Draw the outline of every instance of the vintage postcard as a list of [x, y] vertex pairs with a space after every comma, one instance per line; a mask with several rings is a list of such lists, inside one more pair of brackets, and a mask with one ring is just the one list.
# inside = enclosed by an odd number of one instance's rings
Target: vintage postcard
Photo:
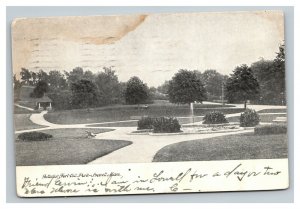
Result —
[[265, 190], [285, 189], [289, 187], [287, 119], [287, 106], [285, 80], [285, 57], [284, 14], [280, 11], [243, 11], [235, 12], [138, 14], [106, 16], [88, 16], [33, 18], [17, 18], [12, 23], [12, 38], [15, 144], [17, 194], [21, 197], [103, 195], [230, 191]]

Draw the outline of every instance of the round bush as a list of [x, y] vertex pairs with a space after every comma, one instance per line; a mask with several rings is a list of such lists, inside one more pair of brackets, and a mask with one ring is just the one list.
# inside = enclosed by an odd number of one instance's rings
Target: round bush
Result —
[[251, 109], [247, 109], [246, 111], [241, 114], [240, 119], [240, 126], [243, 127], [252, 127], [258, 125], [260, 120], [258, 113], [254, 110]]
[[26, 141], [42, 141], [47, 140], [53, 137], [52, 135], [41, 132], [27, 132], [19, 134], [18, 138], [21, 140]]
[[153, 125], [153, 132], [156, 133], [174, 133], [182, 131], [180, 130], [181, 126], [176, 118], [159, 117], [161, 118], [155, 118]]
[[138, 130], [143, 129], [153, 129], [153, 127], [154, 119], [150, 117], [142, 117], [138, 122], [138, 126], [137, 128]]
[[228, 123], [228, 122], [225, 116], [222, 112], [216, 111], [212, 111], [214, 112], [210, 112], [205, 115], [203, 119], [203, 124], [217, 124]]

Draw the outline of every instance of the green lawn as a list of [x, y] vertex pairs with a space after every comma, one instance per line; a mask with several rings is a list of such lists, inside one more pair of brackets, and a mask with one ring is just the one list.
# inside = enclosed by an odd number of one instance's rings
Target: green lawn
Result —
[[[259, 115], [260, 119], [260, 122], [271, 123], [278, 117], [283, 117], [287, 115], [284, 113], [281, 114], [267, 115]], [[230, 122], [239, 122], [240, 118], [239, 116], [234, 116], [236, 117], [229, 117], [228, 120]]]
[[16, 164], [19, 166], [48, 165], [54, 165], [85, 164], [97, 158], [105, 155], [115, 150], [122, 148], [122, 147], [130, 145], [132, 142], [120, 140], [100, 140], [91, 138], [87, 138], [85, 130], [89, 130], [95, 133], [99, 133], [109, 131], [105, 129], [55, 129], [53, 130], [46, 130], [41, 132], [52, 134], [53, 138], [46, 141], [32, 141], [32, 142], [16, 140], [15, 144], [16, 154]]
[[[88, 125], [88, 127], [137, 127], [137, 121], [130, 121], [126, 122], [116, 122], [105, 124], [98, 124]], [[178, 120], [181, 125], [193, 122], [193, 119], [191, 118], [178, 118]], [[202, 121], [202, 117], [195, 117], [194, 119], [194, 123], [195, 122], [199, 122]]]
[[[190, 108], [186, 105], [153, 105], [146, 109], [142, 109], [132, 105], [124, 105], [120, 106], [119, 105], [115, 106], [107, 107], [103, 108], [85, 109], [81, 109], [62, 111], [57, 111], [46, 114], [45, 117], [49, 122], [61, 124], [72, 124], [106, 122], [118, 121], [129, 120], [133, 118], [130, 116], [146, 116], [157, 117], [161, 116], [178, 117], [183, 117], [190, 116]], [[194, 109], [194, 114], [197, 116], [202, 116], [207, 113], [211, 111], [216, 110], [220, 111], [226, 114], [241, 112], [244, 110], [242, 108], [238, 109], [235, 108], [221, 107], [213, 105], [211, 108], [207, 108], [208, 105], [205, 105], [205, 108], [198, 107]]]
[[287, 109], [267, 109], [263, 110], [257, 112], [259, 113], [286, 113], [287, 111]]
[[32, 114], [14, 114], [14, 120], [15, 130], [18, 131], [23, 130], [34, 129], [46, 127], [47, 126], [43, 126], [35, 124], [32, 121], [31, 123], [30, 116]]
[[279, 135], [263, 135], [259, 136], [251, 133], [242, 134], [217, 137], [201, 140], [196, 140], [177, 143], [166, 146], [157, 152], [152, 162], [164, 162], [187, 161], [200, 161], [223, 160], [231, 160], [254, 159], [264, 159], [283, 158], [287, 158], [288, 154], [287, 143], [287, 135], [283, 134]]
[[36, 113], [39, 111], [31, 111], [27, 109], [19, 107], [14, 105], [14, 114], [29, 114]]

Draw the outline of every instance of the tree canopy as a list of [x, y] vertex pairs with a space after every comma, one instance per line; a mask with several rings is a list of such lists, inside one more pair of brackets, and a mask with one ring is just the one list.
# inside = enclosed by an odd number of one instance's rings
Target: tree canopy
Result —
[[207, 98], [206, 91], [203, 84], [194, 71], [190, 71], [181, 69], [179, 72], [177, 72], [169, 83], [168, 93], [170, 102], [175, 103], [188, 104], [197, 101], [197, 102], [201, 102], [205, 100]]
[[211, 69], [207, 70], [205, 70], [200, 76], [203, 83], [207, 92], [209, 101], [210, 100], [220, 100], [222, 96], [222, 92], [223, 84], [227, 82], [228, 76], [224, 75], [223, 75], [215, 70]]
[[49, 88], [48, 83], [45, 81], [38, 81], [38, 82], [32, 93], [29, 95], [34, 98], [39, 98], [43, 97], [46, 92], [48, 92]]
[[134, 76], [135, 77], [132, 77], [128, 80], [125, 91], [125, 98], [126, 104], [139, 104], [146, 103], [149, 99], [149, 89], [147, 85], [141, 81], [138, 77]]
[[96, 85], [92, 82], [91, 81], [82, 79], [83, 80], [78, 80], [78, 81], [71, 84], [71, 94], [72, 92], [71, 99], [72, 105], [73, 107], [82, 108], [86, 108], [95, 106], [97, 103], [97, 89]]
[[230, 103], [243, 101], [245, 104], [245, 109], [247, 100], [256, 99], [259, 94], [259, 84], [252, 71], [251, 68], [244, 64], [235, 68], [235, 69], [228, 79], [226, 85], [226, 96]]
[[285, 99], [286, 101], [285, 94], [285, 58], [284, 45], [280, 45], [276, 58], [272, 60], [261, 59], [251, 65], [251, 68], [260, 85], [260, 94], [259, 98], [257, 102], [263, 104], [285, 104]]

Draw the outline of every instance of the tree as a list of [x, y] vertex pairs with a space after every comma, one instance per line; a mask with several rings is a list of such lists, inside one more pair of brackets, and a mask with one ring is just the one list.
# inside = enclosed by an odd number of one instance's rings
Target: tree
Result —
[[45, 71], [41, 70], [39, 70], [39, 72], [37, 74], [37, 80], [40, 81], [44, 81], [48, 82], [48, 75]]
[[195, 71], [181, 70], [179, 72], [175, 74], [175, 75], [169, 83], [168, 93], [169, 97], [169, 101], [173, 103], [188, 104], [189, 104], [196, 101], [198, 102], [202, 102], [203, 101], [207, 98], [206, 91], [203, 84], [199, 78], [197, 76]]
[[272, 73], [274, 70], [274, 64], [272, 60], [266, 60], [262, 59], [250, 65], [255, 77], [259, 83], [260, 87], [260, 93], [258, 101], [258, 103], [265, 104], [274, 104], [278, 103], [277, 101], [278, 95], [274, 90], [274, 83], [276, 83], [276, 81], [273, 76]]
[[79, 108], [87, 108], [96, 106], [98, 102], [97, 88], [95, 84], [91, 81], [82, 79], [83, 80], [78, 80], [78, 81], [71, 84], [71, 99], [72, 107]]
[[31, 74], [29, 70], [25, 68], [21, 68], [21, 70], [20, 74], [22, 82], [20, 83], [24, 84], [29, 85], [31, 84], [30, 79], [31, 81]]
[[47, 77], [49, 84], [50, 87], [52, 91], [63, 90], [67, 88], [67, 82], [64, 76], [61, 72], [56, 70], [51, 70], [53, 71], [50, 71], [48, 76]]
[[15, 73], [13, 76], [13, 83], [14, 97], [14, 101], [15, 101], [19, 100], [20, 92], [22, 85], [21, 83], [17, 78]]
[[46, 92], [48, 92], [48, 83], [45, 81], [39, 81], [31, 94], [30, 93], [30, 97], [36, 98], [40, 98], [43, 97]]
[[102, 104], [113, 104], [121, 102], [122, 98], [122, 90], [116, 74], [115, 75], [115, 71], [110, 68], [103, 67], [104, 71], [105, 72], [101, 72], [96, 76], [95, 80], [95, 84], [97, 85], [99, 93], [100, 99]]
[[260, 85], [260, 94], [258, 102], [264, 104], [285, 104], [285, 60], [284, 45], [280, 45], [278, 54], [274, 60], [267, 60], [263, 59], [263, 58], [256, 62], [251, 65], [251, 68]]
[[244, 108], [246, 109], [247, 100], [256, 99], [259, 93], [259, 84], [257, 80], [254, 76], [252, 71], [251, 68], [244, 64], [235, 68], [235, 69], [227, 81], [226, 86], [226, 90], [227, 95], [226, 96], [229, 101], [230, 102], [243, 101], [244, 103]]
[[65, 72], [69, 86], [73, 85], [71, 84], [74, 83], [75, 83], [81, 79], [83, 79], [84, 73], [83, 69], [81, 67], [77, 67], [75, 68], [71, 71], [69, 72]]
[[129, 79], [126, 86], [125, 94], [125, 98], [126, 104], [138, 104], [145, 103], [148, 101], [149, 97], [149, 90], [146, 84], [143, 83], [138, 77], [134, 76]]
[[157, 87], [157, 90], [159, 93], [166, 94], [168, 93], [169, 83], [171, 81], [165, 81], [163, 84]]
[[201, 74], [201, 81], [202, 81], [204, 85], [208, 95], [208, 99], [211, 100], [219, 99], [222, 97], [222, 93], [223, 83], [226, 83], [226, 81], [228, 78], [228, 76], [220, 74], [220, 73], [215, 70], [210, 69], [205, 71]]
[[273, 74], [275, 79], [276, 79], [276, 85], [274, 85], [275, 91], [279, 94], [282, 101], [282, 105], [286, 103], [285, 92], [286, 91], [285, 86], [285, 45], [283, 44], [282, 43], [279, 47], [279, 52], [277, 52], [277, 55], [273, 62], [274, 62], [274, 70]]
[[37, 73], [33, 72], [29, 72], [31, 73], [32, 83], [32, 85], [36, 85], [37, 83]]

